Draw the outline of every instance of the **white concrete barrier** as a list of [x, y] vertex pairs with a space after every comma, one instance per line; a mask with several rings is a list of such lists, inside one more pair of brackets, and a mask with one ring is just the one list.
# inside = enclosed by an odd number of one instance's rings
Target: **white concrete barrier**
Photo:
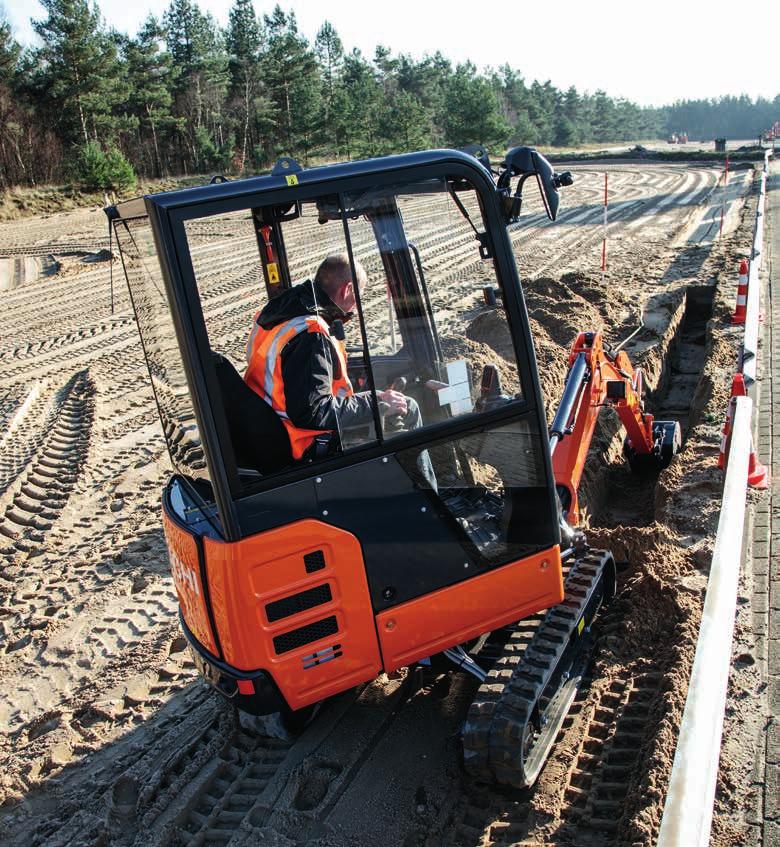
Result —
[[[709, 844], [720, 753], [742, 550], [749, 461], [752, 448], [752, 398], [736, 397], [728, 455], [721, 509], [698, 641], [663, 814], [657, 847], [705, 847]], [[748, 389], [755, 384], [758, 353], [760, 299], [759, 273], [763, 260], [764, 222], [767, 180], [771, 151], [767, 151], [762, 175], [749, 276], [748, 302], [740, 367]]]
[[752, 400], [748, 397], [737, 397], [720, 517], [698, 640], [658, 841], [656, 847], [708, 847], [718, 770], [742, 549], [749, 454], [751, 449], [751, 424]]
[[766, 197], [766, 188], [771, 150], [765, 153], [765, 160], [761, 178], [761, 184], [755, 223], [753, 248], [749, 269], [747, 311], [745, 322], [745, 332], [742, 353], [742, 369], [749, 392], [755, 383], [758, 352], [759, 318], [760, 308], [760, 282], [759, 273], [762, 267], [764, 250], [764, 232]]

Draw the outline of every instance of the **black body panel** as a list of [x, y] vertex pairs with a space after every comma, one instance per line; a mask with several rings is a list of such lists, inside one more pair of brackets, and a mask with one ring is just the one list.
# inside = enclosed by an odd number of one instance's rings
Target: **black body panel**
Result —
[[[204, 649], [187, 627], [180, 614], [180, 624], [187, 640], [193, 660], [199, 673], [207, 683], [242, 711], [259, 716], [283, 711], [287, 708], [285, 700], [269, 674], [261, 670], [251, 673], [237, 670], [219, 660]], [[250, 680], [255, 693], [245, 694], [238, 690], [238, 680]]]

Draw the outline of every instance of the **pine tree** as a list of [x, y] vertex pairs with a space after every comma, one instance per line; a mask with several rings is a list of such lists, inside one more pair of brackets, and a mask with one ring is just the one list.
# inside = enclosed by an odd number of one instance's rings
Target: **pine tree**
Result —
[[298, 31], [295, 17], [292, 12], [287, 14], [277, 5], [271, 14], [263, 17], [267, 35], [266, 48], [263, 55], [263, 76], [266, 81], [268, 93], [275, 106], [277, 117], [276, 141], [280, 152], [292, 155], [302, 154], [305, 162], [314, 147], [316, 129], [321, 110], [321, 84], [316, 58], [306, 39]]
[[607, 142], [616, 139], [617, 134], [617, 116], [614, 102], [603, 90], [597, 90], [594, 95], [593, 104], [593, 119], [594, 140], [598, 142]]
[[15, 183], [26, 179], [27, 170], [22, 151], [23, 128], [22, 126], [23, 112], [19, 109], [13, 89], [21, 48], [12, 36], [10, 25], [4, 19], [0, 24], [0, 188], [6, 189]]
[[522, 76], [508, 65], [504, 64], [493, 74], [492, 83], [497, 94], [504, 118], [512, 129], [508, 144], [513, 145], [527, 145], [535, 142], [536, 130], [529, 116], [529, 104], [530, 96]]
[[404, 55], [399, 56], [396, 77], [399, 89], [415, 96], [426, 113], [431, 143], [435, 145], [445, 143], [443, 127], [448, 110], [447, 97], [447, 85], [452, 76], [452, 68], [450, 63], [438, 50], [433, 57], [426, 56], [419, 62], [415, 62], [411, 57]]
[[40, 0], [48, 16], [44, 21], [33, 21], [33, 27], [43, 43], [36, 53], [42, 85], [53, 114], [61, 116], [61, 133], [66, 141], [75, 143], [80, 139], [85, 144], [92, 140], [104, 143], [111, 139], [117, 126], [113, 110], [125, 97], [115, 43], [106, 31], [97, 7], [90, 8], [85, 0]]
[[511, 131], [500, 110], [497, 98], [488, 80], [478, 75], [473, 64], [468, 62], [458, 66], [447, 87], [447, 111], [444, 127], [448, 144], [458, 147], [473, 143], [478, 143], [488, 146], [504, 146]]
[[[137, 38], [128, 40], [124, 49], [130, 93], [128, 104], [130, 113], [138, 121], [138, 157], [142, 164], [146, 157], [153, 163], [151, 170], [158, 178], [167, 171], [167, 163], [163, 158], [160, 135], [169, 131], [175, 126], [175, 119], [171, 112], [172, 101], [171, 88], [171, 56], [159, 48], [164, 32], [154, 15], [149, 15], [139, 31]], [[144, 137], [146, 130], [151, 141], [151, 155], [147, 157]]]
[[428, 148], [431, 144], [430, 122], [422, 105], [416, 95], [397, 88], [386, 100], [384, 105], [385, 115], [380, 125], [388, 143], [387, 152], [408, 152]]
[[322, 75], [322, 121], [323, 135], [327, 145], [331, 147], [338, 156], [339, 150], [338, 137], [334, 117], [334, 105], [336, 97], [336, 90], [343, 65], [344, 55], [343, 45], [333, 25], [325, 21], [315, 37], [315, 51]]
[[334, 100], [334, 120], [340, 141], [348, 157], [353, 158], [378, 155], [382, 142], [378, 119], [381, 115], [382, 91], [371, 64], [366, 61], [359, 50], [354, 49], [345, 57], [343, 72]]
[[241, 117], [238, 133], [240, 149], [236, 156], [236, 167], [239, 172], [244, 172], [253, 134], [259, 135], [271, 129], [273, 124], [272, 104], [265, 93], [260, 64], [264, 36], [260, 23], [255, 14], [252, 0], [236, 0], [230, 11], [226, 40], [229, 57], [230, 91], [230, 102]]
[[554, 138], [554, 144], [558, 146], [577, 146], [588, 135], [583, 119], [581, 99], [575, 87], [571, 86], [565, 93], [559, 92], [556, 100]]
[[21, 51], [20, 45], [15, 40], [12, 36], [10, 24], [3, 19], [0, 23], [0, 84], [11, 85], [17, 70], [17, 66]]
[[163, 16], [167, 46], [173, 62], [174, 76], [174, 114], [182, 119], [179, 141], [185, 144], [181, 152], [183, 160], [190, 159], [194, 168], [201, 171], [216, 167], [225, 168], [230, 157], [229, 140], [226, 136], [223, 107], [226, 99], [228, 83], [228, 63], [223, 34], [210, 14], [205, 15], [189, 0], [173, 0]]

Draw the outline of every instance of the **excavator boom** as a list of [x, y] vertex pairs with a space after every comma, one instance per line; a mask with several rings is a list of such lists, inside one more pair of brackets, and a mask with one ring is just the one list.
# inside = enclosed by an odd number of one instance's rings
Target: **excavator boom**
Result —
[[641, 368], [634, 369], [627, 354], [621, 350], [614, 354], [606, 349], [600, 332], [581, 332], [574, 343], [569, 359], [569, 369], [560, 406], [550, 429], [550, 442], [555, 480], [567, 522], [572, 526], [579, 524], [579, 507], [577, 493], [599, 414], [606, 405], [615, 409], [626, 431], [624, 451], [633, 469], [638, 470], [645, 466], [666, 467], [680, 445], [679, 423], [672, 421], [655, 421], [652, 414], [645, 411], [643, 398], [644, 380]]

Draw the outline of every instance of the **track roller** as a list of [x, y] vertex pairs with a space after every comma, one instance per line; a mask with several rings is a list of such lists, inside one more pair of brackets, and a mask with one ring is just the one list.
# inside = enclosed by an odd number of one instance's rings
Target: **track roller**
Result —
[[462, 734], [465, 767], [475, 777], [486, 782], [495, 782], [516, 787], [528, 787], [535, 782], [577, 691], [592, 648], [590, 625], [600, 606], [614, 597], [616, 581], [614, 559], [608, 551], [591, 551], [575, 562], [565, 580], [565, 595], [562, 603], [546, 612], [529, 644], [520, 655], [511, 636], [478, 692], [469, 710]]

